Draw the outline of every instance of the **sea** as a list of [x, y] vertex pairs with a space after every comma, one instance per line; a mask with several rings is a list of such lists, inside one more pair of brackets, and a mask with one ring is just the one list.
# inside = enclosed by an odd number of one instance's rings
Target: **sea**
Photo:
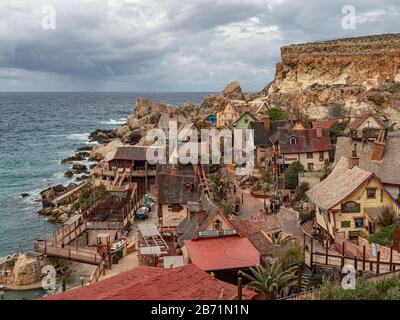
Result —
[[[61, 164], [62, 159], [72, 155], [77, 148], [91, 143], [88, 139], [89, 133], [97, 129], [112, 129], [124, 124], [133, 111], [135, 100], [139, 97], [146, 97], [156, 102], [178, 105], [184, 102], [191, 102], [196, 105], [200, 104], [204, 96], [208, 94], [200, 92], [190, 93], [116, 93], [0, 93], [0, 257], [19, 251], [27, 252], [33, 250], [36, 239], [56, 229], [58, 224], [47, 222], [46, 218], [35, 214], [41, 209], [40, 192], [45, 189], [58, 184], [68, 184], [74, 182], [75, 177], [68, 179], [64, 178], [64, 174], [72, 165]], [[22, 198], [21, 193], [28, 193], [28, 197]]]

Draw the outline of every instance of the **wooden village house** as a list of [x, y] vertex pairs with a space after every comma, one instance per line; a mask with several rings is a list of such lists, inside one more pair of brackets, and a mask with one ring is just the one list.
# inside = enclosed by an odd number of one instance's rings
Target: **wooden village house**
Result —
[[226, 127], [231, 125], [240, 117], [240, 113], [234, 105], [230, 102], [228, 102], [228, 103], [222, 112], [218, 112], [217, 115], [217, 128], [221, 128]]
[[337, 233], [342, 233], [346, 239], [356, 239], [361, 231], [371, 234], [375, 232], [379, 226], [379, 217], [381, 209], [385, 207], [392, 208], [398, 215], [400, 212], [400, 206], [387, 190], [375, 173], [361, 169], [358, 165], [359, 160], [355, 151], [352, 157], [342, 157], [339, 161], [330, 175], [324, 180], [307, 192], [311, 207], [315, 217], [314, 222], [315, 227], [321, 232], [323, 239], [334, 240]]

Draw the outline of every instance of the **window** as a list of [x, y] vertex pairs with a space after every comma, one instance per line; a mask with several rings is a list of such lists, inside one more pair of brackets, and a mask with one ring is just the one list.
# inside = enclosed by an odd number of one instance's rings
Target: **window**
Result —
[[308, 163], [307, 166], [307, 170], [310, 171], [314, 171], [314, 164], [312, 163]]
[[374, 128], [374, 125], [370, 122], [372, 121], [367, 121], [365, 124], [364, 128], [368, 128], [369, 129], [370, 128]]
[[353, 219], [355, 220], [355, 227], [358, 228], [363, 228], [364, 226], [364, 219], [362, 218], [357, 218]]
[[341, 228], [350, 228], [351, 226], [351, 222], [349, 221], [341, 221]]
[[367, 188], [367, 198], [370, 199], [375, 199], [376, 197], [376, 189], [374, 188]]
[[222, 228], [222, 224], [221, 220], [217, 219], [214, 221], [214, 229], [217, 230], [221, 230]]
[[297, 138], [293, 136], [289, 138], [289, 144], [292, 145], [296, 145], [297, 141]]
[[311, 152], [307, 153], [307, 159], [313, 159], [313, 154], [314, 153]]
[[320, 162], [323, 162], [324, 160], [324, 152], [320, 152], [319, 159]]
[[171, 212], [179, 212], [183, 210], [183, 206], [182, 206], [178, 204], [171, 204], [173, 205], [168, 205], [168, 210]]

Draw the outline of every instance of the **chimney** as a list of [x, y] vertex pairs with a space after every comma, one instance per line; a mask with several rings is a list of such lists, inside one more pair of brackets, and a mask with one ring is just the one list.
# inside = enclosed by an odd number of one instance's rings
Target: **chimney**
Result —
[[323, 134], [322, 129], [319, 124], [316, 126], [316, 132], [317, 138], [320, 138], [318, 139], [322, 138]]
[[352, 152], [352, 156], [349, 159], [349, 169], [351, 169], [356, 166], [359, 166], [359, 158], [357, 154], [357, 145], [355, 142], [354, 147], [354, 148]]
[[373, 144], [372, 149], [371, 156], [371, 160], [382, 160], [384, 154], [385, 148], [385, 138], [386, 134], [385, 130], [381, 130], [378, 135]]
[[265, 129], [269, 130], [270, 128], [270, 119], [269, 117], [265, 117], [263, 120], [264, 125], [264, 129]]

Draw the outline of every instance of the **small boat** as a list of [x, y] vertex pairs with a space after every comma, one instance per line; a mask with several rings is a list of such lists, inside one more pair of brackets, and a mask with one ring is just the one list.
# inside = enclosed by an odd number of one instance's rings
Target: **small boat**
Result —
[[113, 252], [117, 252], [121, 250], [124, 250], [122, 249], [126, 246], [126, 242], [127, 243], [125, 239], [122, 239], [118, 241], [112, 243], [110, 251]]

